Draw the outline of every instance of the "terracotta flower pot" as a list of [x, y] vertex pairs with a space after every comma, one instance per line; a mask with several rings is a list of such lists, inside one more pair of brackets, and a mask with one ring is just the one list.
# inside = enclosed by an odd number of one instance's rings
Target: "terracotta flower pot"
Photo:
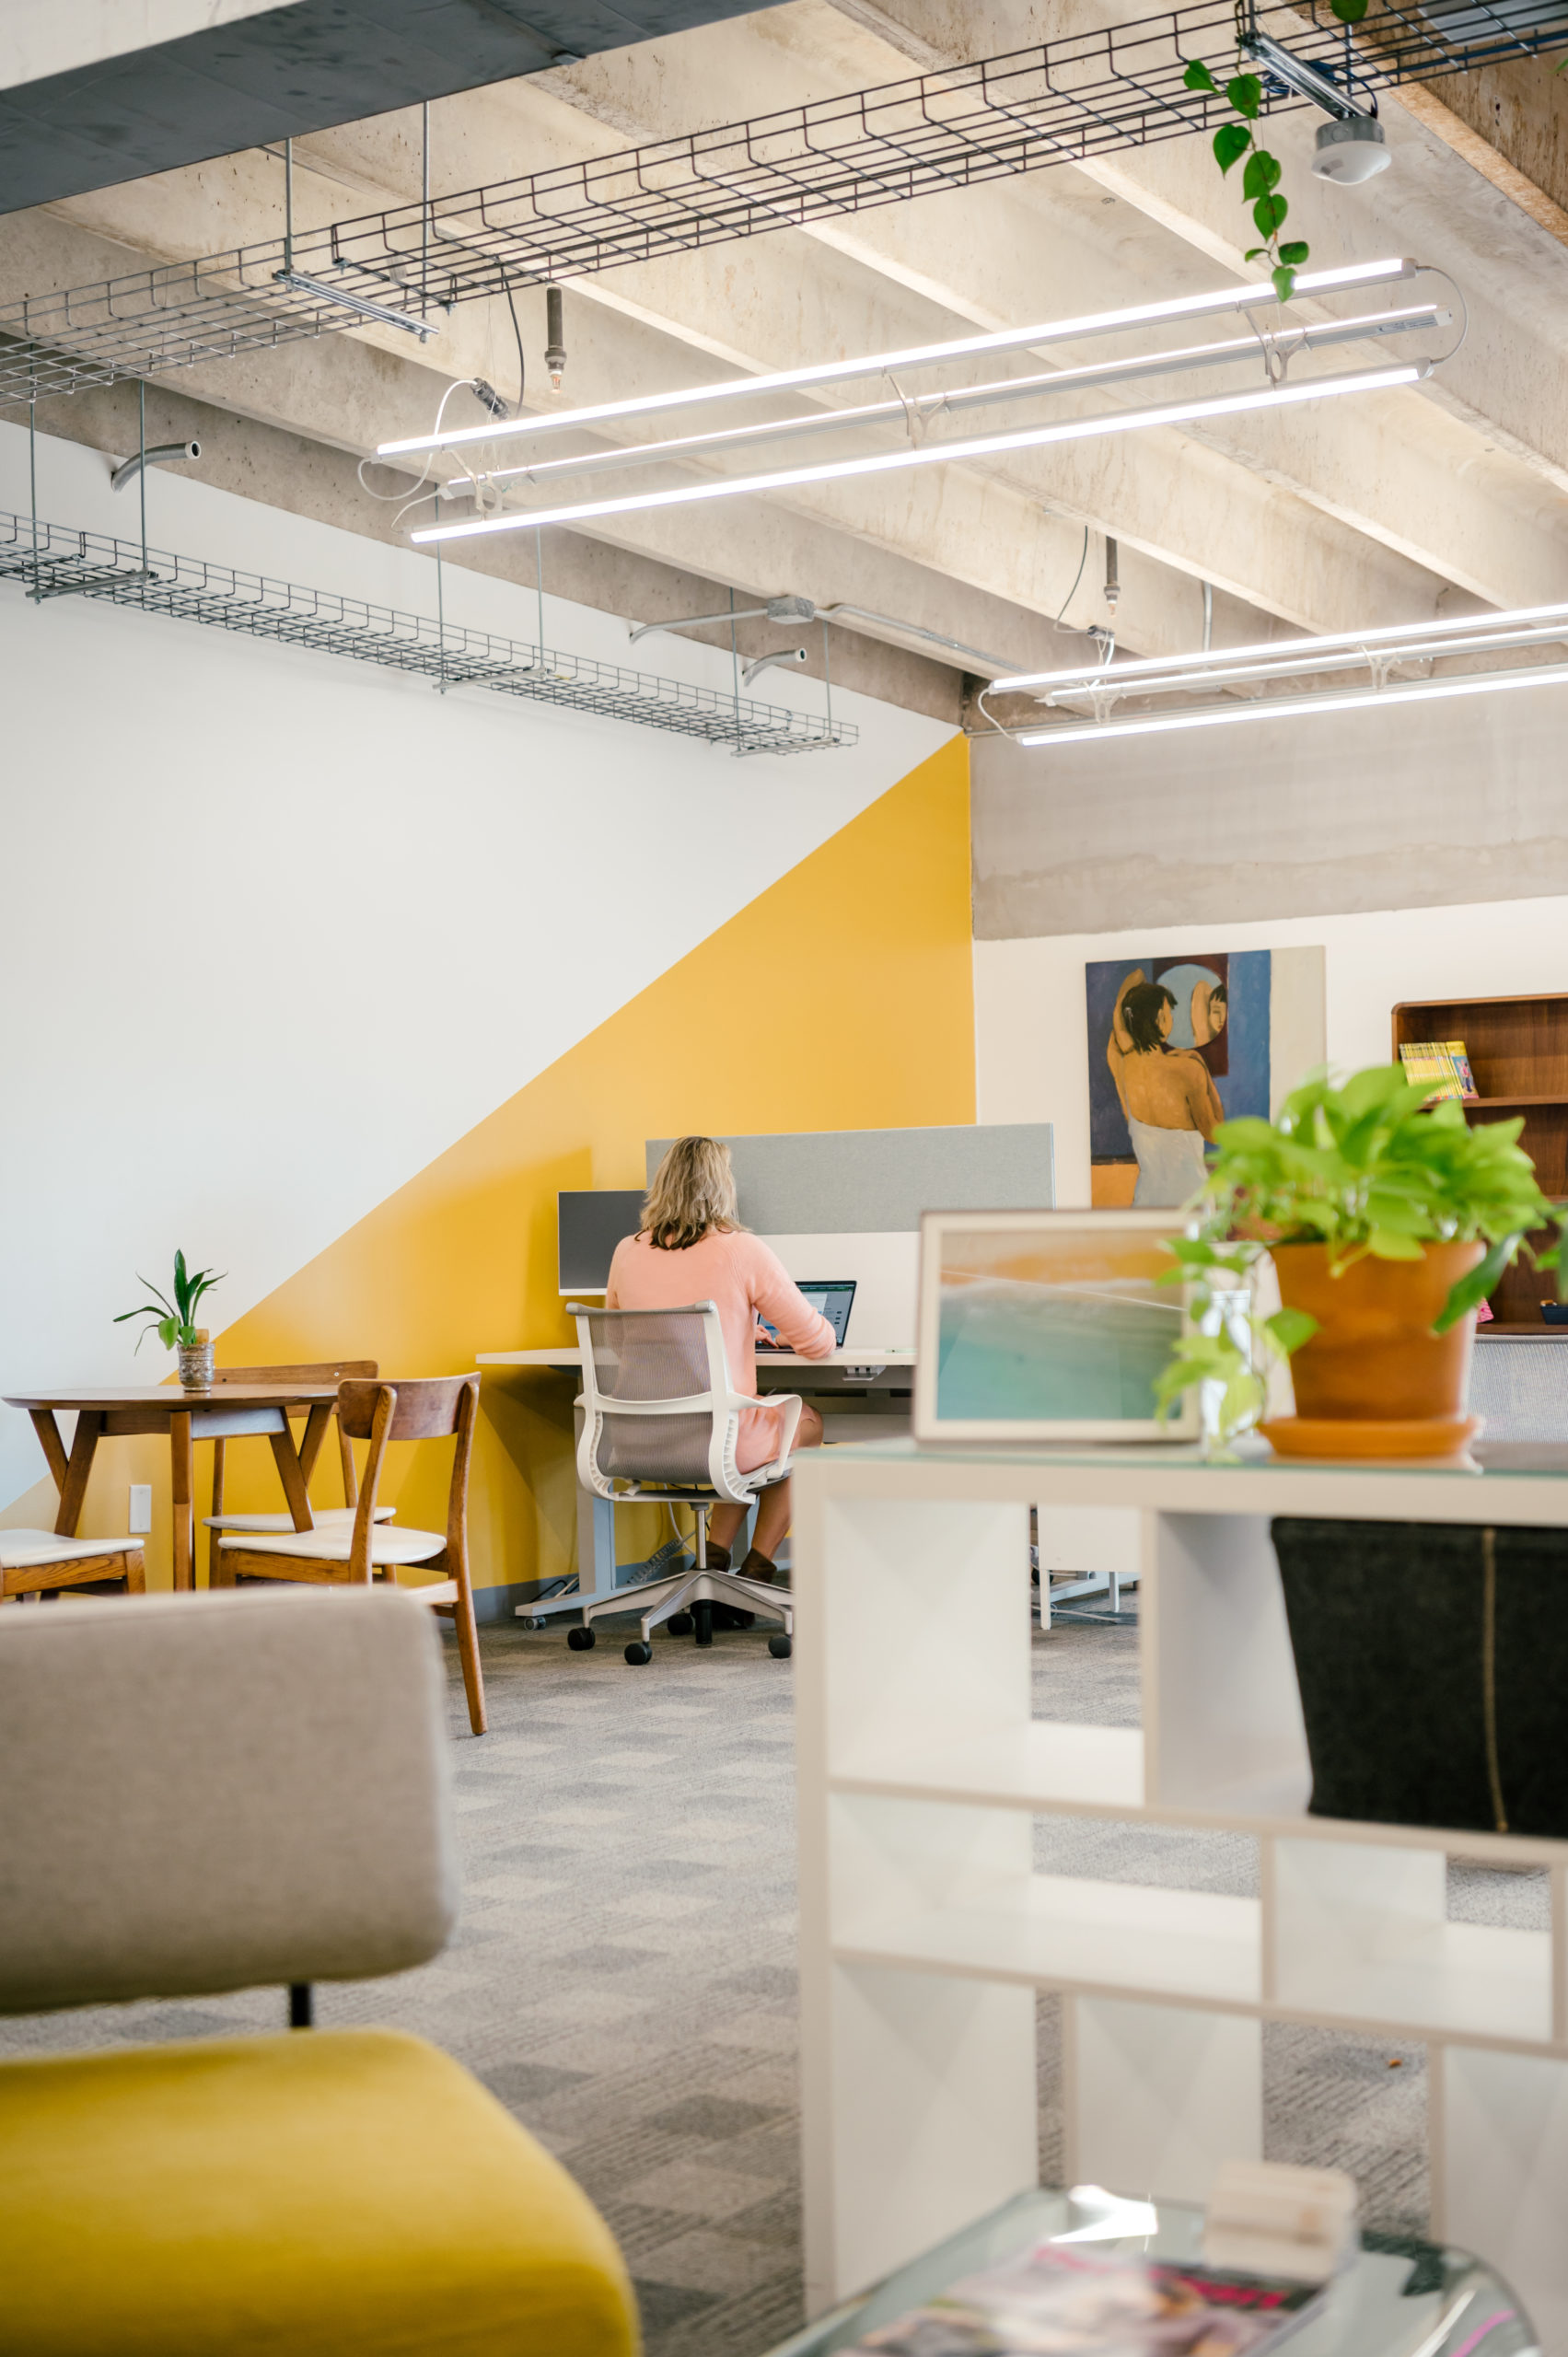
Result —
[[1319, 1331], [1295, 1352], [1290, 1362], [1298, 1419], [1310, 1421], [1422, 1422], [1459, 1419], [1464, 1415], [1475, 1322], [1473, 1311], [1440, 1336], [1431, 1330], [1454, 1284], [1480, 1263], [1486, 1248], [1479, 1241], [1426, 1245], [1421, 1260], [1389, 1261], [1363, 1256], [1336, 1278], [1330, 1271], [1330, 1247], [1295, 1243], [1275, 1247], [1272, 1255], [1284, 1306], [1307, 1312], [1318, 1321]]

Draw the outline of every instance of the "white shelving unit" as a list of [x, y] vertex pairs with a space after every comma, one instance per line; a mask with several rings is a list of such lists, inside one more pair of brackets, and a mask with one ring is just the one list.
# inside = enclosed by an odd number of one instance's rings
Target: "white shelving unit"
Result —
[[[801, 1824], [803, 2105], [808, 2305], [817, 2314], [1037, 2181], [1034, 1997], [1042, 1987], [1063, 1996], [1067, 2175], [1138, 2194], [1202, 2200], [1219, 2160], [1262, 2153], [1261, 2023], [1277, 2018], [1428, 2042], [1434, 2234], [1475, 2250], [1517, 2287], [1552, 2357], [1568, 2357], [1568, 1842], [1340, 1822], [1307, 1815], [1310, 1772], [1269, 1521], [1273, 1515], [1504, 1525], [1568, 1525], [1568, 1450], [1506, 1471], [1208, 1465], [1183, 1449], [1035, 1454], [929, 1451], [894, 1443], [816, 1452], [799, 1461], [795, 1551]], [[1031, 1719], [1029, 1507], [1064, 1515], [1109, 1509], [1137, 1516], [1143, 1732]], [[1033, 1816], [1091, 1817], [1254, 1838], [1260, 1895], [1253, 1899], [1032, 1871]], [[1446, 1920], [1446, 1852], [1551, 1868], [1551, 1931], [1495, 1930]]]

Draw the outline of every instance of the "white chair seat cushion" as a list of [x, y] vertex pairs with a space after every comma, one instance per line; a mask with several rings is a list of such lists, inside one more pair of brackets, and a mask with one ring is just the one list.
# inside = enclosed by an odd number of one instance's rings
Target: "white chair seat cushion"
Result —
[[50, 1532], [28, 1528], [0, 1529], [0, 1570], [28, 1569], [52, 1562], [65, 1562], [133, 1550], [140, 1550], [144, 1542], [140, 1538], [64, 1538]]
[[[347, 1563], [352, 1554], [353, 1524], [331, 1528], [318, 1527], [308, 1532], [296, 1532], [290, 1527], [281, 1532], [227, 1537], [220, 1540], [221, 1549]], [[444, 1550], [447, 1543], [445, 1534], [380, 1524], [372, 1532], [372, 1562], [377, 1566], [419, 1563]]]
[[[287, 1511], [247, 1514], [225, 1514], [203, 1518], [204, 1527], [251, 1533], [293, 1533], [293, 1517]], [[312, 1508], [314, 1529], [319, 1532], [345, 1527], [352, 1530], [356, 1509], [346, 1507]], [[377, 1522], [390, 1520], [395, 1515], [395, 1505], [378, 1504], [374, 1510]]]

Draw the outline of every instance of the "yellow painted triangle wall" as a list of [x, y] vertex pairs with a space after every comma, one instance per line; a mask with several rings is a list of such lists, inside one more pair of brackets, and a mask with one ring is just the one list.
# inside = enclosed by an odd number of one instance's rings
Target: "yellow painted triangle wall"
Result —
[[[575, 1339], [557, 1295], [555, 1198], [558, 1189], [641, 1187], [648, 1136], [913, 1126], [972, 1121], [975, 1112], [968, 745], [956, 737], [538, 1076], [220, 1336], [219, 1363], [244, 1365], [372, 1356], [389, 1376], [468, 1371], [477, 1353]], [[573, 1569], [576, 1507], [569, 1384], [547, 1376], [486, 1376], [470, 1494], [470, 1547], [476, 1585], [548, 1579]], [[444, 1527], [447, 1447], [392, 1452], [383, 1490], [406, 1525]], [[126, 1479], [152, 1480], [158, 1522], [166, 1522], [168, 1457], [133, 1472], [121, 1446], [102, 1448], [81, 1528], [109, 1527]], [[264, 1441], [231, 1445], [226, 1502], [234, 1509], [281, 1504]], [[148, 1576], [168, 1578], [168, 1542], [156, 1525]], [[326, 1451], [314, 1486], [322, 1504], [339, 1496]], [[591, 878], [560, 879], [591, 905]], [[209, 1477], [198, 1453], [198, 1515]], [[584, 921], [584, 956], [593, 956], [591, 915]], [[569, 993], [573, 978], [563, 972], [549, 986]]]

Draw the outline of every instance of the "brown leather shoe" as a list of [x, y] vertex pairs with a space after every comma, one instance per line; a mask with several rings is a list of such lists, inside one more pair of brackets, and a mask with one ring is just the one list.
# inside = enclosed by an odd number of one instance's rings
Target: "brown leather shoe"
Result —
[[741, 1564], [738, 1575], [762, 1583], [788, 1586], [787, 1575], [781, 1573], [774, 1562], [753, 1546]]

